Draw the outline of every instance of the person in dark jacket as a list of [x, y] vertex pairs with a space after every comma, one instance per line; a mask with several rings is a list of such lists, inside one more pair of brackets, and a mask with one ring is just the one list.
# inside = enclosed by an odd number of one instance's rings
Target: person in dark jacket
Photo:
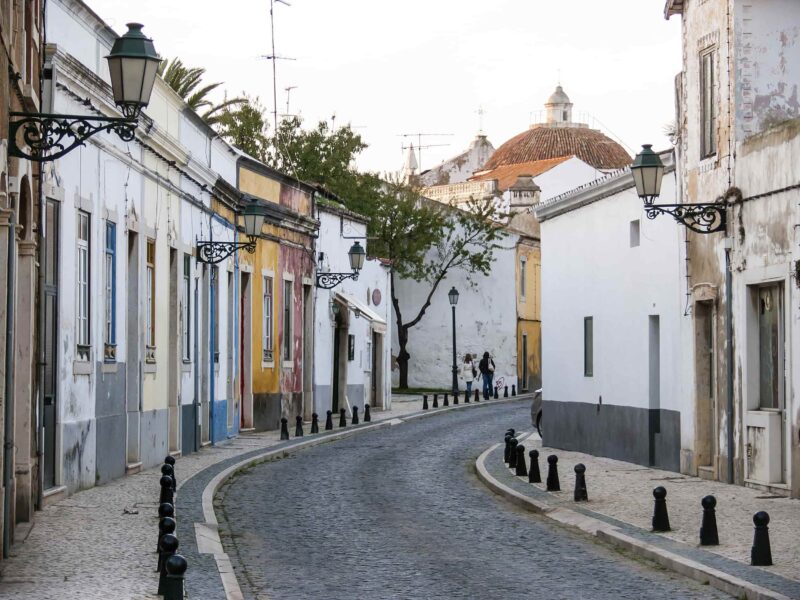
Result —
[[484, 352], [483, 357], [479, 363], [479, 369], [482, 376], [483, 384], [483, 393], [484, 399], [488, 399], [493, 396], [493, 380], [495, 369], [495, 364], [488, 352]]

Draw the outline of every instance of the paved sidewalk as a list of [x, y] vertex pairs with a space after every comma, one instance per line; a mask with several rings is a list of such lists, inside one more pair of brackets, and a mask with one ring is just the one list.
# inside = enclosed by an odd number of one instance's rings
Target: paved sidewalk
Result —
[[[641, 547], [654, 546], [657, 552], [672, 554], [722, 572], [750, 583], [755, 588], [761, 587], [792, 598], [800, 597], [800, 501], [774, 496], [761, 491], [697, 478], [600, 457], [543, 447], [538, 434], [519, 435], [526, 450], [526, 465], [530, 467], [528, 453], [534, 447], [540, 451], [539, 463], [543, 482], [547, 476], [547, 455], [557, 454], [561, 492], [547, 493], [545, 484], [529, 484], [527, 478], [515, 477], [503, 463], [503, 444], [482, 456], [485, 469], [490, 477], [530, 501], [529, 509], [548, 514], [565, 523], [596, 534], [595, 528], [609, 526], [638, 541]], [[750, 567], [750, 550], [753, 539], [753, 515], [760, 510], [768, 511], [771, 519], [769, 529], [774, 567]], [[702, 517], [701, 498], [710, 494], [717, 498], [716, 514], [720, 543], [717, 547], [699, 547], [699, 530]], [[672, 531], [658, 534], [650, 532], [654, 501], [652, 491], [657, 485], [667, 488], [667, 504]], [[573, 498], [575, 479], [574, 466], [579, 463], [585, 464], [589, 503], [574, 503]], [[581, 516], [590, 518], [594, 525], [581, 524]], [[569, 511], [576, 511], [571, 517], [563, 518]], [[747, 597], [760, 597], [754, 593], [748, 593]], [[512, 498], [520, 504], [522, 498]]]
[[[123, 599], [156, 600], [157, 583], [155, 545], [157, 536], [158, 467], [77, 493], [35, 514], [34, 524], [26, 540], [13, 546], [10, 558], [0, 563], [0, 598], [12, 600], [52, 600]], [[179, 540], [187, 549], [194, 545], [194, 540], [186, 539], [192, 524], [181, 518], [182, 510], [187, 518], [190, 502], [200, 502], [191, 486], [181, 487], [197, 474], [222, 470], [223, 464], [236, 462], [236, 458], [288, 443], [280, 441], [278, 431], [249, 433], [204, 448], [200, 451], [178, 459], [175, 469], [179, 484], [177, 506]], [[372, 411], [372, 422], [402, 417], [422, 411], [422, 397], [393, 397], [393, 408], [388, 411]], [[199, 565], [190, 563], [186, 582], [198, 574]], [[307, 437], [311, 425], [304, 426]]]

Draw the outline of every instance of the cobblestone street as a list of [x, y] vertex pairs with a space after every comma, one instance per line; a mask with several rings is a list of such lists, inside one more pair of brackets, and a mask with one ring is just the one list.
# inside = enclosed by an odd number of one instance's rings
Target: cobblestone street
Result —
[[297, 452], [288, 458], [258, 465], [231, 479], [217, 499], [223, 543], [234, 564], [246, 598], [521, 598], [536, 595], [547, 598], [643, 598], [655, 590], [664, 598], [727, 598], [716, 590], [628, 558], [587, 539], [551, 525], [496, 498], [479, 483], [473, 473], [475, 458], [509, 426], [529, 427], [528, 403], [512, 403], [434, 416]]

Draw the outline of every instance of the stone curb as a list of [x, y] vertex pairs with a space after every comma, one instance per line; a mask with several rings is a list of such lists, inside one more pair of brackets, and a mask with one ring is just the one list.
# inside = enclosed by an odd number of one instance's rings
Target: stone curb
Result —
[[[346, 438], [359, 433], [402, 424], [407, 421], [460, 409], [529, 400], [533, 394], [519, 394], [514, 397], [494, 399], [477, 403], [473, 402], [412, 413], [396, 418], [390, 418], [344, 430], [338, 430], [329, 434], [315, 434], [314, 438], [303, 439], [279, 448], [264, 448], [264, 451], [234, 464], [220, 472], [207, 484], [202, 493], [202, 508], [204, 523], [194, 523], [198, 554], [213, 554], [227, 600], [245, 600], [229, 557], [224, 551], [219, 535], [219, 526], [213, 506], [213, 500], [217, 492], [228, 479], [238, 471], [254, 463], [277, 456], [285, 457], [294, 451]], [[195, 473], [192, 477], [202, 474], [202, 470]]]
[[614, 546], [634, 553], [666, 568], [704, 584], [708, 583], [716, 588], [737, 598], [745, 598], [749, 600], [790, 600], [789, 597], [741, 579], [727, 573], [674, 553], [625, 534], [618, 528], [603, 521], [573, 510], [551, 506], [546, 503], [524, 495], [496, 480], [488, 471], [485, 464], [486, 458], [502, 444], [498, 443], [485, 450], [476, 460], [476, 472], [479, 479], [494, 492], [516, 505], [535, 513], [540, 514], [568, 528], [586, 533]]

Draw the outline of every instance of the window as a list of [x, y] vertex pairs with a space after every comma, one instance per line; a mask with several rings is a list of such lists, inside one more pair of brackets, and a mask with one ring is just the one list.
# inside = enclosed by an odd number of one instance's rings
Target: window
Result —
[[79, 210], [77, 223], [77, 341], [79, 358], [88, 359], [88, 348], [90, 344], [90, 288], [90, 214]]
[[273, 325], [273, 277], [263, 276], [262, 319], [262, 361], [269, 362], [273, 360], [273, 339], [272, 335]]
[[700, 53], [700, 81], [701, 103], [701, 159], [716, 154], [717, 149], [716, 132], [716, 116], [717, 105], [715, 72], [717, 60], [717, 50], [713, 48]]
[[191, 329], [190, 325], [191, 315], [191, 255], [184, 253], [183, 264], [182, 299], [181, 302], [182, 318], [181, 323], [182, 359], [187, 362], [191, 360]]
[[292, 339], [293, 335], [292, 326], [293, 287], [293, 281], [289, 280], [284, 280], [283, 310], [283, 340], [282, 361], [292, 361]]
[[348, 338], [348, 361], [354, 361], [355, 351], [355, 335], [349, 333]]
[[593, 376], [593, 317], [584, 317], [584, 376], [590, 377]]
[[[146, 246], [146, 345], [151, 348], [155, 347], [155, 294], [156, 290], [155, 269], [155, 241], [151, 239], [147, 239]], [[155, 358], [148, 353], [146, 357], [147, 361], [151, 361]]]
[[211, 273], [212, 297], [211, 296], [212, 308], [212, 317], [213, 321], [212, 325], [213, 333], [213, 355], [215, 364], [219, 364], [219, 339], [220, 335], [219, 320], [219, 270], [217, 266], [212, 266]]
[[105, 235], [105, 330], [104, 334], [106, 344], [104, 359], [108, 361], [115, 361], [116, 330], [116, 261], [115, 257], [116, 247], [116, 227], [113, 222], [107, 221]]
[[520, 300], [524, 302], [526, 294], [526, 258], [521, 256], [520, 261]]
[[630, 239], [630, 247], [638, 247], [640, 244], [640, 220], [636, 220], [630, 221], [630, 233], [629, 231]]

